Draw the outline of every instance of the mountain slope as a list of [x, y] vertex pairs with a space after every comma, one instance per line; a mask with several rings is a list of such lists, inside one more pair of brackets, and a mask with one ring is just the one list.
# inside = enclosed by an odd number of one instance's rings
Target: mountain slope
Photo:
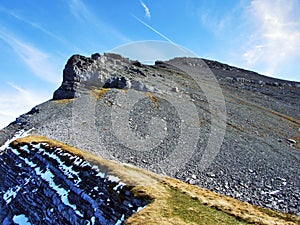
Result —
[[253, 204], [291, 213], [299, 214], [300, 189], [299, 110], [300, 83], [284, 81], [266, 77], [252, 72], [211, 61], [194, 58], [178, 58], [165, 62], [157, 62], [154, 66], [144, 65], [115, 54], [94, 54], [91, 58], [75, 55], [69, 59], [64, 70], [64, 79], [62, 85], [54, 94], [53, 99], [36, 107], [27, 114], [20, 117], [13, 123], [0, 132], [0, 143], [4, 142], [20, 129], [28, 130], [34, 128], [32, 133], [48, 137], [94, 153], [105, 158], [135, 165], [159, 173], [165, 174], [189, 183], [203, 187]]
[[[126, 219], [126, 224], [254, 224], [295, 224], [300, 221], [297, 217], [264, 210], [236, 200], [168, 177], [155, 174], [130, 165], [106, 160], [88, 152], [74, 148], [62, 143], [38, 136], [30, 136], [11, 142], [10, 147], [0, 154], [2, 160], [4, 158], [16, 167], [20, 163], [28, 163], [33, 170], [27, 170], [22, 166], [23, 174], [31, 175], [27, 184], [13, 187], [17, 190], [15, 195], [7, 198], [1, 211], [2, 224], [11, 224], [11, 219], [16, 222], [21, 215], [29, 222], [35, 224], [42, 221], [46, 224], [68, 223], [75, 224], [122, 224]], [[69, 187], [69, 192], [63, 197], [68, 200], [60, 201], [51, 190], [62, 189], [71, 182], [75, 183]], [[40, 184], [38, 177], [45, 179], [53, 179], [49, 186]], [[140, 205], [139, 212], [132, 215], [125, 213], [129, 210], [135, 212]], [[41, 158], [47, 163], [46, 170], [42, 167]], [[74, 195], [76, 188], [80, 189], [80, 194]], [[48, 197], [44, 198], [40, 192], [45, 192]], [[94, 206], [93, 211], [89, 209], [90, 204]], [[53, 176], [46, 176], [46, 173], [53, 173]], [[52, 187], [51, 183], [57, 185], [56, 189]], [[57, 163], [60, 164], [55, 168], [51, 167]], [[6, 183], [1, 185], [5, 185], [10, 182], [5, 178]], [[92, 177], [95, 170], [97, 176]], [[5, 169], [1, 163], [0, 169]], [[6, 178], [12, 174], [6, 173]], [[7, 213], [7, 207], [12, 209]], [[59, 174], [59, 170], [66, 175]], [[27, 192], [31, 188], [35, 191]], [[16, 160], [9, 161], [10, 157]], [[22, 203], [24, 207], [18, 208]], [[108, 197], [111, 201], [105, 201]], [[101, 202], [106, 203], [101, 206]], [[100, 208], [95, 207], [100, 204]], [[40, 175], [37, 171], [41, 171]]]

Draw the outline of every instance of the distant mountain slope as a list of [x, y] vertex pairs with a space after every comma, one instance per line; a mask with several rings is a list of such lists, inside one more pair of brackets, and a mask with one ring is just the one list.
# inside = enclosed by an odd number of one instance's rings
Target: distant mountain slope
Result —
[[[192, 184], [212, 190], [253, 204], [300, 215], [300, 129], [299, 101], [300, 91], [300, 84], [296, 82], [286, 81], [266, 77], [259, 74], [212, 61], [193, 58], [178, 58], [165, 62], [157, 62], [151, 67], [115, 54], [95, 54], [90, 57], [76, 55], [69, 58], [63, 73], [64, 78], [61, 87], [55, 91], [53, 99], [34, 108], [27, 114], [21, 116], [14, 122], [0, 132], [0, 144], [4, 142], [20, 129], [28, 130], [34, 128], [32, 133], [42, 135], [94, 153], [105, 158], [135, 165], [158, 173], [162, 173]], [[220, 148], [212, 148], [220, 143]], [[197, 74], [193, 80], [191, 74]]]

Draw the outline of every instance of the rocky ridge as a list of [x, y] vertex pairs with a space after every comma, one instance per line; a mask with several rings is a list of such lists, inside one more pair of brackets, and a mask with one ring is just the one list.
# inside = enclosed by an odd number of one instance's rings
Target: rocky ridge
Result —
[[25, 144], [13, 143], [0, 154], [0, 179], [1, 177], [0, 192], [0, 224], [13, 224], [22, 215], [28, 223], [33, 224], [121, 224], [134, 213], [143, 208], [147, 203], [147, 201], [136, 198], [125, 183], [121, 182], [118, 177], [108, 174], [104, 169], [90, 163], [79, 156], [65, 151], [59, 147], [51, 146], [47, 143], [31, 143]]
[[[299, 130], [300, 126], [299, 115], [300, 106], [298, 99], [300, 95], [299, 82], [284, 81], [263, 76], [253, 72], [211, 61], [194, 58], [179, 58], [165, 62], [157, 62], [152, 66], [127, 59], [119, 55], [109, 53], [103, 55], [95, 54], [90, 57], [76, 55], [69, 58], [63, 73], [63, 84], [54, 94], [53, 100], [40, 105], [18, 119], [0, 132], [0, 139], [2, 143], [20, 129], [28, 130], [34, 128], [34, 132], [93, 152], [103, 157], [129, 163], [160, 173], [170, 175], [184, 181], [261, 206], [292, 213], [299, 214], [300, 188], [299, 179], [300, 175]], [[226, 133], [219, 152], [210, 165], [204, 171], [198, 167], [205, 151], [211, 131], [211, 114], [206, 93], [191, 78], [187, 73], [182, 71], [178, 65], [184, 65], [194, 71], [199, 71], [201, 83], [210, 85], [210, 81], [206, 74], [208, 68], [212, 71], [222, 90], [226, 105]], [[161, 162], [169, 157], [174, 149], [179, 143], [183, 121], [173, 105], [182, 98], [195, 105], [198, 116], [197, 128], [200, 135], [197, 140], [196, 147], [188, 161], [178, 168], [161, 169]], [[159, 118], [163, 121], [161, 129], [166, 130], [167, 134], [160, 144], [147, 151], [138, 151], [127, 146], [116, 136], [111, 117], [116, 107], [131, 112], [127, 122], [131, 130], [143, 139], [152, 134], [148, 127], [153, 117]], [[128, 90], [132, 90], [140, 97], [133, 109], [120, 100], [128, 94]], [[191, 143], [186, 143], [186, 147], [195, 148]], [[183, 158], [187, 155], [183, 152], [177, 156]], [[170, 99], [175, 102], [172, 106]]]

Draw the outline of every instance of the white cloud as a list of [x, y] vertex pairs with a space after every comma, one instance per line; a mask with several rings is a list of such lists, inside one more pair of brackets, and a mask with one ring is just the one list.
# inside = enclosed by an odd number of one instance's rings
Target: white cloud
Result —
[[9, 91], [4, 92], [0, 92], [0, 109], [1, 107], [0, 116], [0, 129], [6, 126], [16, 118], [22, 114], [27, 112], [33, 107], [51, 98], [49, 95], [39, 90], [28, 90], [18, 86], [12, 83], [8, 83]]
[[141, 4], [145, 11], [145, 16], [150, 19], [151, 18], [151, 14], [149, 9], [146, 4], [142, 1], [140, 1]]
[[57, 66], [53, 65], [50, 61], [50, 56], [39, 49], [21, 40], [15, 36], [8, 33], [0, 30], [0, 39], [4, 40], [15, 52], [19, 57], [31, 70], [35, 75], [53, 84], [58, 84], [60, 81], [60, 71]]
[[277, 74], [286, 64], [288, 62], [300, 56], [300, 22], [299, 11], [300, 5], [297, 0], [266, 0], [262, 1], [258, 0], [253, 0], [250, 5], [246, 14], [249, 19], [250, 17], [250, 24], [252, 25], [247, 43], [244, 47], [243, 58], [249, 67], [258, 66], [265, 73], [271, 75]]

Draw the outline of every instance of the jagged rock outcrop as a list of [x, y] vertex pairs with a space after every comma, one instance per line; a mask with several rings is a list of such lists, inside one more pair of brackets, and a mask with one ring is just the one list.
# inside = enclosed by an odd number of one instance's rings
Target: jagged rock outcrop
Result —
[[143, 77], [146, 75], [138, 68], [143, 65], [137, 61], [132, 61], [117, 54], [109, 53], [102, 55], [96, 53], [90, 57], [86, 57], [79, 55], [72, 56], [68, 61], [63, 71], [63, 82], [60, 88], [54, 92], [53, 100], [76, 98], [76, 97], [80, 97], [82, 93], [95, 88], [108, 88], [127, 89], [132, 88], [141, 91], [154, 91], [155, 89], [149, 87], [140, 80], [135, 74]]

